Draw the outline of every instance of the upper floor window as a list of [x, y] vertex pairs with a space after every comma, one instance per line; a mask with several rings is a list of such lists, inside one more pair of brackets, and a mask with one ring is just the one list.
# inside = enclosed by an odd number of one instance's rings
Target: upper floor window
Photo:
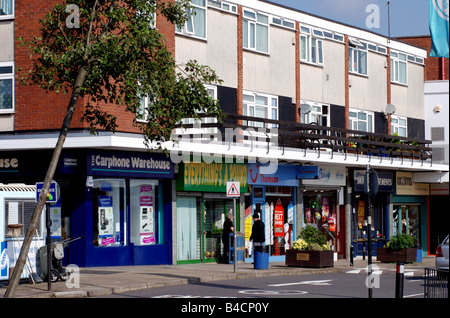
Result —
[[255, 50], [260, 52], [269, 53], [269, 16], [267, 15], [248, 10], [244, 10], [243, 13], [244, 16], [243, 21], [243, 47], [249, 49]]
[[4, 63], [0, 62], [0, 113], [14, 112], [14, 67], [13, 63]]
[[301, 26], [300, 31], [301, 31], [300, 36], [300, 60], [309, 63], [323, 65], [323, 42], [320, 37], [323, 37], [323, 32], [319, 30], [308, 28], [310, 27]]
[[224, 11], [228, 11], [233, 13], [237, 13], [237, 6], [232, 4], [227, 3], [219, 0], [208, 0], [208, 6], [216, 8]]
[[202, 38], [206, 38], [206, 0], [191, 0], [191, 8], [188, 8], [186, 13], [188, 17], [188, 19], [183, 27], [177, 26], [176, 31], [183, 34], [190, 35], [196, 37]]
[[367, 69], [367, 63], [368, 65], [367, 56], [368, 58], [367, 51], [367, 44], [359, 41], [355, 39], [349, 39], [349, 54], [348, 58], [349, 64], [349, 72], [357, 74], [366, 75], [368, 74]]
[[301, 107], [309, 110], [301, 112], [300, 122], [306, 124], [316, 124], [320, 126], [324, 126], [329, 127], [330, 118], [329, 117], [329, 105], [313, 102], [301, 100]]
[[406, 84], [407, 84], [407, 55], [402, 53], [391, 51], [390, 61], [391, 65], [391, 82], [395, 83]]
[[[278, 120], [278, 97], [276, 96], [261, 94], [256, 93], [244, 92], [243, 111], [244, 116], [256, 117], [265, 119], [269, 119]], [[269, 124], [265, 125], [262, 122], [244, 121], [244, 125], [252, 126], [257, 127], [264, 127], [268, 128], [275, 127], [275, 124]]]
[[0, 0], [0, 20], [4, 18], [12, 18], [14, 14], [14, 1], [12, 0]]
[[374, 113], [372, 112], [367, 111], [350, 109], [349, 114], [349, 128], [350, 130], [354, 130], [366, 132], [374, 132]]
[[391, 114], [391, 133], [394, 134], [396, 133], [398, 136], [403, 137], [407, 137], [407, 119], [403, 117], [396, 116], [392, 116]]

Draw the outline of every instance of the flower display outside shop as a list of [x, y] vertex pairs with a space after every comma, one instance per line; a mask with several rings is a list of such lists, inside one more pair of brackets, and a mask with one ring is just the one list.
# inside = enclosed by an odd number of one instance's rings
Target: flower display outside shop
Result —
[[297, 250], [323, 251], [329, 251], [330, 249], [329, 245], [327, 244], [325, 235], [321, 233], [321, 231], [317, 229], [317, 227], [308, 224], [301, 230], [297, 240], [292, 243], [292, 249]]

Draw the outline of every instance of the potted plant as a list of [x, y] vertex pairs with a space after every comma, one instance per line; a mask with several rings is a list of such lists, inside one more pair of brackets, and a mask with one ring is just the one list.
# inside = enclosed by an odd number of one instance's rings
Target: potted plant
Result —
[[381, 248], [377, 248], [377, 260], [381, 262], [398, 262], [411, 263], [416, 261], [417, 253], [417, 249], [415, 246], [414, 237], [408, 234], [400, 234], [391, 238], [390, 242], [385, 247]]
[[333, 253], [326, 241], [326, 238], [317, 227], [308, 224], [301, 230], [297, 240], [292, 243], [292, 249], [286, 251], [286, 258], [285, 263], [287, 266], [310, 267], [334, 267], [334, 262]]

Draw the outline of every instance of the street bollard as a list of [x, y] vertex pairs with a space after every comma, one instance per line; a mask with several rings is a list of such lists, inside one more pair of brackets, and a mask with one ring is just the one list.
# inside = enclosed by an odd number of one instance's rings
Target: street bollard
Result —
[[403, 298], [403, 294], [404, 276], [404, 264], [399, 262], [397, 264], [396, 278], [395, 297], [396, 298]]

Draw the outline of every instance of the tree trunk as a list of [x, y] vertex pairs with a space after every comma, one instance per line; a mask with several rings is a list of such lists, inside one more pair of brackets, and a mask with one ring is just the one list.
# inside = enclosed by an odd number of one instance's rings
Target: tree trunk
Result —
[[[15, 294], [26, 260], [34, 234], [38, 226], [38, 222], [45, 204], [49, 190], [60, 156], [70, 125], [78, 98], [81, 91], [81, 88], [88, 74], [89, 70], [87, 66], [81, 66], [78, 74], [75, 83], [60, 133], [47, 172], [42, 189], [39, 196], [38, 202], [36, 206], [20, 251], [19, 257], [17, 261], [6, 292], [3, 298], [14, 298]], [[51, 276], [49, 272], [47, 276]]]

